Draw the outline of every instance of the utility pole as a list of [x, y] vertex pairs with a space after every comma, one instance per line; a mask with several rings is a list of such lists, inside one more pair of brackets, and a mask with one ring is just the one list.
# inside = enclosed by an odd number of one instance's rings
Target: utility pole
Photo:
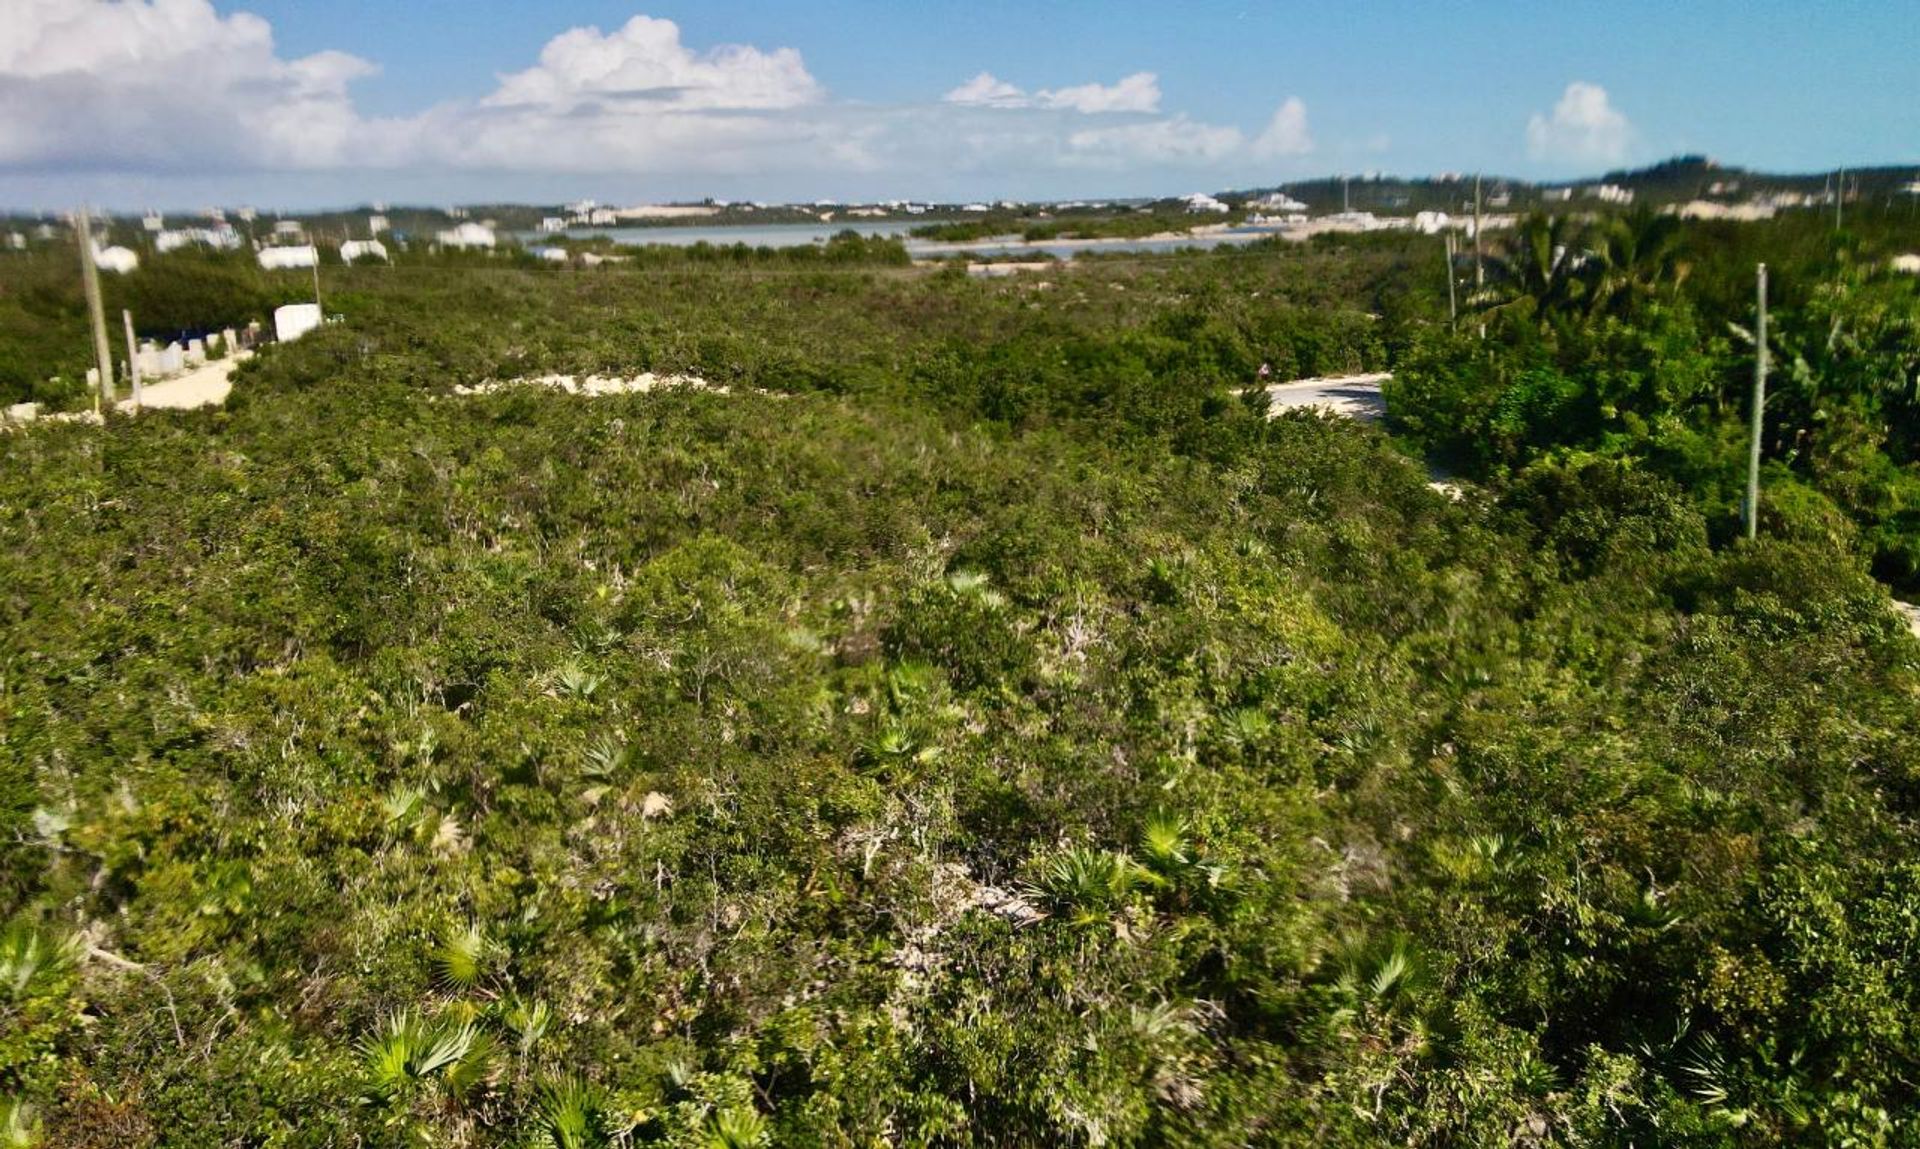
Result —
[[84, 292], [88, 308], [99, 382], [94, 395], [96, 415], [102, 413], [103, 400], [110, 400], [113, 393], [112, 363], [104, 316], [102, 300], [94, 254], [89, 213], [83, 206], [76, 216], [76, 227], [80, 249]]
[[123, 321], [127, 352], [132, 402], [136, 411], [141, 407], [142, 397], [142, 380], [140, 370], [137, 345], [130, 310], [123, 309]]
[[1445, 233], [1446, 264], [1449, 305], [1450, 326], [1457, 323], [1457, 305], [1455, 279], [1455, 237], [1452, 231], [1448, 229]]
[[314, 261], [312, 265], [313, 272], [314, 300], [317, 308], [320, 312], [320, 322], [324, 325], [326, 319], [322, 302], [319, 266], [319, 245], [317, 235], [313, 242]]
[[1839, 172], [1835, 187], [1835, 231], [1842, 230], [1843, 209], [1846, 173], [1844, 167]]
[[1759, 493], [1759, 475], [1768, 366], [1767, 323], [1767, 266], [1763, 263], [1757, 267], [1757, 289], [1756, 362], [1750, 418], [1751, 431], [1745, 517], [1745, 534], [1750, 541], [1756, 537]]
[[1481, 234], [1482, 230], [1482, 209], [1481, 176], [1476, 172], [1474, 190], [1474, 251], [1476, 292], [1484, 288], [1484, 271]]

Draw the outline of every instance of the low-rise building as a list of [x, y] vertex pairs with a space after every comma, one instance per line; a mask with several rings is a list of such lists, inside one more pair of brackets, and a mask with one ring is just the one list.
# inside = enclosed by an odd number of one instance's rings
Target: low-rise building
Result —
[[316, 247], [310, 245], [266, 247], [259, 251], [257, 258], [260, 267], [269, 270], [282, 270], [308, 268], [317, 266], [318, 258]]
[[238, 232], [227, 224], [209, 228], [187, 228], [162, 230], [155, 236], [154, 245], [158, 252], [164, 253], [192, 246], [204, 247], [219, 250], [237, 250], [243, 242]]
[[496, 234], [492, 229], [476, 223], [466, 222], [451, 229], [443, 230], [436, 234], [436, 241], [443, 247], [466, 249], [493, 249], [497, 244]]
[[275, 337], [279, 342], [289, 342], [320, 326], [323, 320], [320, 305], [312, 303], [283, 305], [274, 312]]
[[380, 241], [373, 239], [367, 240], [347, 240], [340, 245], [340, 255], [343, 261], [349, 263], [367, 259], [388, 260], [388, 251]]
[[98, 270], [120, 274], [128, 274], [138, 269], [140, 261], [138, 254], [124, 246], [95, 247], [94, 261]]

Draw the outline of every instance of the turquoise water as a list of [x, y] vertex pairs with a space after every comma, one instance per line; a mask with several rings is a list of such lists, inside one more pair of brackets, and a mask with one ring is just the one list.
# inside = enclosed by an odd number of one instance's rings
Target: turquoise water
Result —
[[[921, 218], [901, 220], [851, 220], [812, 224], [724, 225], [664, 227], [575, 227], [559, 235], [570, 238], [606, 237], [623, 246], [660, 245], [682, 247], [703, 243], [719, 246], [739, 244], [763, 248], [784, 248], [822, 243], [848, 229], [864, 236], [896, 237], [905, 240], [909, 252], [917, 256], [950, 256], [965, 252], [988, 256], [1030, 256], [1069, 259], [1082, 252], [1161, 253], [1184, 249], [1204, 249], [1249, 243], [1278, 233], [1271, 227], [1245, 227], [1222, 233], [1175, 239], [1108, 241], [1059, 240], [1029, 246], [1015, 242], [1015, 237], [964, 244], [938, 243], [908, 238], [911, 228], [947, 221]], [[521, 239], [532, 245], [556, 236], [527, 232]]]
[[744, 244], [751, 247], [782, 248], [823, 243], [836, 234], [850, 230], [863, 236], [904, 237], [911, 228], [939, 221], [915, 218], [904, 220], [881, 220], [861, 219], [810, 224], [803, 223], [756, 225], [601, 227], [575, 227], [557, 235], [544, 233], [523, 233], [522, 240], [532, 244], [561, 237], [578, 239], [606, 237], [623, 246], [692, 246], [703, 242], [717, 246]]

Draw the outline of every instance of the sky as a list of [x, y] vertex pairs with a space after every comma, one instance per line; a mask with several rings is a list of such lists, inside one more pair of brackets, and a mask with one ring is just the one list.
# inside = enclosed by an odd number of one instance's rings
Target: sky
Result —
[[1539, 179], [1572, 179], [1691, 152], [1770, 172], [1920, 163], [1920, 12], [1911, 0], [1661, 0], [1460, 3], [1075, 0], [625, 0], [252, 0], [0, 0], [0, 208], [55, 210], [81, 201], [120, 209], [250, 203], [291, 208], [395, 202], [977, 199], [1097, 198], [1263, 187], [1326, 174], [1479, 172]]

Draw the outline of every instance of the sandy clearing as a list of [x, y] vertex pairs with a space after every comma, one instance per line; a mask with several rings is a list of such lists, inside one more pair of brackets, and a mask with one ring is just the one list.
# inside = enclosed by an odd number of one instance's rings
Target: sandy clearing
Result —
[[719, 394], [730, 394], [728, 386], [711, 384], [699, 377], [680, 375], [659, 375], [648, 372], [631, 377], [589, 375], [584, 377], [557, 374], [502, 380], [490, 380], [469, 386], [455, 384], [453, 393], [462, 396], [490, 394], [513, 387], [541, 387], [571, 394], [592, 396], [680, 389], [708, 391]]
[[[163, 409], [183, 410], [223, 404], [231, 391], [231, 376], [253, 353], [240, 351], [222, 359], [207, 363], [177, 376], [143, 385], [139, 405], [130, 397], [116, 401], [113, 408], [121, 414], [134, 415], [142, 410]], [[37, 423], [101, 423], [101, 416], [92, 410], [43, 414], [25, 412], [34, 405], [24, 404], [8, 410], [8, 417], [0, 419], [0, 430], [14, 430]]]
[[1268, 385], [1265, 389], [1269, 397], [1269, 419], [1288, 410], [1310, 408], [1363, 421], [1377, 421], [1385, 416], [1385, 408], [1380, 386], [1393, 377], [1388, 372], [1352, 375], [1308, 378]]
[[1920, 637], [1920, 605], [1894, 600], [1894, 606], [1898, 614], [1902, 617], [1916, 637]]
[[[140, 407], [146, 409], [188, 409], [223, 404], [231, 390], [231, 377], [240, 364], [252, 356], [250, 352], [240, 351], [226, 358], [208, 363], [175, 377], [143, 386]], [[137, 409], [130, 397], [115, 404], [118, 410], [129, 413]]]

